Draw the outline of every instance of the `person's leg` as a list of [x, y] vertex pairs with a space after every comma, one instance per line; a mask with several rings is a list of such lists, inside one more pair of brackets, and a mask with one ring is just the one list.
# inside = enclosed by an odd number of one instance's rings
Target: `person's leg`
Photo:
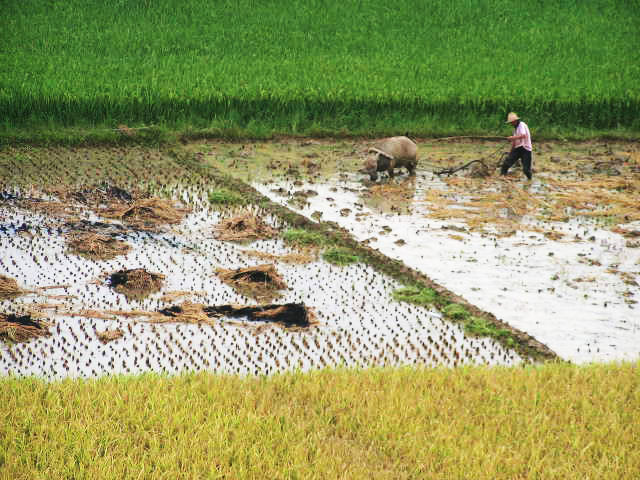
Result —
[[506, 175], [508, 171], [514, 164], [518, 159], [518, 153], [517, 149], [512, 149], [508, 155], [504, 160], [501, 167], [501, 175]]
[[528, 179], [531, 180], [532, 178], [532, 172], [531, 168], [532, 164], [532, 152], [527, 150], [523, 148], [523, 151], [521, 157], [523, 168], [523, 170]]

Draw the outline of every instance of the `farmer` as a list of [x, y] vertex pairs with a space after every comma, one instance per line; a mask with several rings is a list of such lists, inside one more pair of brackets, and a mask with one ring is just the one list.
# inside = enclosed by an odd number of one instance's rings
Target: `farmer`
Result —
[[523, 170], [528, 179], [532, 180], [532, 173], [531, 169], [532, 161], [532, 146], [530, 132], [528, 126], [520, 119], [516, 113], [510, 111], [506, 123], [510, 123], [514, 128], [514, 134], [506, 138], [512, 142], [512, 149], [502, 164], [501, 169], [501, 175], [506, 175], [510, 167], [514, 165], [519, 158], [522, 162]]

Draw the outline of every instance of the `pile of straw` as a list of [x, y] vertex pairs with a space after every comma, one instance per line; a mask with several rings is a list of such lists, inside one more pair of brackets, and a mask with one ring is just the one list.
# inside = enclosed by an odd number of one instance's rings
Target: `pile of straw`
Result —
[[14, 314], [4, 314], [0, 313], [0, 339], [13, 342], [26, 342], [33, 338], [49, 336], [50, 334], [48, 329], [52, 324], [43, 320], [36, 319], [29, 315], [18, 316]]
[[142, 227], [155, 226], [167, 224], [177, 224], [181, 222], [186, 214], [191, 210], [177, 207], [170, 201], [156, 198], [145, 198], [136, 200], [131, 203], [115, 203], [106, 208], [100, 210], [98, 213], [104, 217], [118, 219], [136, 227]]
[[120, 328], [112, 330], [98, 331], [96, 333], [99, 340], [104, 344], [122, 337], [124, 333]]
[[126, 254], [132, 247], [126, 243], [104, 235], [88, 232], [90, 233], [78, 233], [70, 235], [67, 239], [67, 244], [71, 252], [89, 257], [89, 258], [105, 260], [111, 259], [117, 256]]
[[273, 298], [277, 295], [277, 290], [288, 288], [283, 278], [278, 273], [273, 264], [263, 264], [254, 267], [242, 268], [231, 270], [220, 268], [216, 269], [216, 273], [223, 282], [227, 283], [244, 295], [260, 299]]
[[312, 262], [315, 260], [316, 256], [309, 253], [292, 253], [277, 255], [279, 254], [273, 254], [256, 250], [243, 250], [242, 253], [252, 257], [258, 258], [262, 260], [275, 261], [280, 261], [293, 264], [303, 264]]
[[224, 305], [203, 308], [208, 315], [235, 317], [245, 317], [251, 321], [275, 322], [288, 327], [308, 327], [317, 323], [314, 311], [301, 303], [289, 303], [287, 304], [275, 304], [255, 306], [233, 305]]
[[245, 213], [224, 220], [214, 227], [214, 238], [226, 241], [235, 241], [263, 239], [273, 238], [277, 234], [277, 230], [271, 227], [258, 217], [250, 213]]
[[0, 299], [9, 299], [14, 298], [23, 294], [27, 292], [19, 287], [16, 280], [10, 277], [0, 274]]
[[123, 294], [129, 298], [139, 298], [160, 290], [163, 284], [165, 276], [161, 274], [148, 272], [143, 269], [131, 269], [129, 270], [121, 270], [114, 273], [109, 276], [111, 286], [118, 292]]
[[177, 322], [182, 323], [197, 324], [204, 323], [212, 325], [213, 321], [210, 316], [204, 311], [205, 305], [185, 301], [179, 306], [174, 306], [159, 310], [157, 314], [151, 317], [147, 322], [156, 323], [172, 323]]

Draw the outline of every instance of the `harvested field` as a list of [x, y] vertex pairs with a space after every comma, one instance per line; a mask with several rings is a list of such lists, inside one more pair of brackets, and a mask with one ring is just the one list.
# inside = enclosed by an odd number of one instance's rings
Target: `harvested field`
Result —
[[[172, 189], [173, 201], [186, 202], [192, 210], [183, 220], [179, 230], [166, 231], [129, 229], [126, 225], [101, 223], [95, 216], [69, 221], [7, 206], [0, 207], [0, 212], [9, 214], [14, 226], [0, 233], [0, 245], [6, 254], [2, 269], [8, 275], [38, 291], [28, 302], [17, 299], [12, 308], [24, 311], [38, 304], [56, 323], [51, 336], [33, 339], [31, 350], [19, 344], [12, 347], [14, 356], [0, 355], [0, 374], [38, 375], [45, 378], [90, 377], [116, 373], [160, 372], [173, 373], [194, 370], [249, 374], [267, 374], [295, 369], [308, 370], [340, 365], [359, 366], [419, 364], [427, 365], [512, 364], [530, 361], [492, 338], [468, 336], [462, 327], [443, 319], [438, 311], [394, 301], [390, 293], [401, 285], [363, 263], [337, 268], [317, 256], [295, 248], [279, 238], [255, 240], [252, 250], [267, 261], [277, 262], [277, 274], [289, 288], [281, 290], [277, 305], [298, 304], [313, 309], [317, 321], [307, 318], [314, 328], [300, 327], [295, 324], [307, 325], [303, 315], [287, 321], [289, 328], [266, 328], [283, 324], [266, 317], [237, 316], [232, 307], [211, 316], [202, 310], [210, 306], [235, 306], [252, 309], [259, 315], [265, 308], [249, 303], [246, 297], [211, 273], [219, 267], [231, 271], [252, 267], [243, 245], [212, 238], [211, 233], [230, 213], [212, 209], [208, 200], [209, 183], [194, 178], [195, 186]], [[99, 262], [69, 253], [65, 236], [82, 232], [93, 232], [125, 239], [134, 248], [131, 254]], [[162, 290], [143, 296], [124, 296], [111, 286], [106, 274], [131, 270], [163, 273]], [[276, 230], [291, 228], [276, 223], [272, 215], [256, 207], [250, 211]], [[96, 332], [119, 330], [125, 333], [120, 339], [103, 344]], [[62, 286], [55, 304], [47, 298], [43, 286]], [[179, 304], [180, 312], [172, 307], [181, 296], [190, 301]], [[28, 225], [29, 236], [18, 233], [22, 224]], [[159, 312], [171, 307], [173, 318]], [[142, 289], [154, 282], [138, 282]], [[42, 357], [39, 351], [55, 352]]]
[[51, 324], [41, 319], [33, 318], [32, 315], [26, 315], [6, 314], [0, 313], [0, 339], [4, 341], [17, 342], [24, 342], [41, 337], [46, 337], [50, 335], [49, 328]]
[[69, 248], [72, 253], [83, 255], [93, 259], [106, 260], [114, 258], [118, 256], [127, 254], [131, 248], [127, 243], [105, 235], [94, 233], [73, 233], [67, 239], [67, 243]]
[[[66, 352], [43, 360], [16, 344], [15, 355], [24, 365], [0, 358], [1, 371], [55, 378], [149, 371], [179, 372], [193, 368], [233, 373], [268, 373], [297, 368], [304, 370], [342, 364], [354, 366], [419, 364], [452, 366], [466, 363], [513, 364], [529, 360], [514, 352], [502, 337], [502, 326], [495, 332], [472, 312], [468, 322], [453, 325], [445, 316], [454, 310], [393, 301], [392, 292], [405, 286], [378, 272], [364, 255], [359, 263], [335, 267], [321, 256], [334, 248], [320, 232], [291, 215], [281, 215], [254, 205], [234, 211], [212, 206], [208, 198], [212, 188], [230, 188], [231, 182], [218, 185], [198, 170], [187, 171], [188, 159], [177, 165], [162, 157], [153, 157], [160, 170], [150, 170], [133, 156], [125, 157], [143, 180], [140, 191], [192, 209], [173, 229], [137, 229], [119, 222], [103, 223], [85, 203], [77, 219], [65, 219], [23, 208], [13, 198], [29, 197], [25, 186], [8, 186], [9, 199], [1, 204], [0, 245], [5, 253], [1, 273], [36, 291], [33, 296], [0, 301], [0, 305], [22, 315], [38, 304], [57, 324], [53, 336], [31, 340], [43, 348], [58, 351], [63, 337]], [[363, 243], [411, 266], [509, 324], [529, 332], [571, 361], [626, 358], [636, 356], [640, 327], [634, 314], [638, 297], [640, 250], [633, 246], [640, 227], [631, 210], [636, 175], [633, 145], [574, 145], [556, 161], [550, 159], [562, 145], [545, 146], [534, 158], [534, 182], [522, 189], [518, 168], [508, 178], [467, 178], [465, 170], [448, 178], [436, 178], [423, 168], [413, 180], [401, 172], [394, 180], [368, 186], [356, 172], [361, 167], [359, 154], [365, 142], [290, 141], [246, 147], [244, 156], [236, 155], [238, 148], [221, 143], [185, 147], [199, 149], [198, 164], [214, 161], [240, 177], [251, 175], [257, 188], [281, 204], [292, 198], [305, 199], [299, 211], [341, 236], [345, 228]], [[286, 286], [278, 300], [257, 299], [270, 304], [303, 304], [314, 309], [319, 323], [312, 330], [261, 329], [270, 322], [232, 320], [231, 316], [203, 322], [149, 322], [159, 311], [184, 299], [201, 306], [230, 305], [258, 307], [212, 272], [220, 268], [231, 272], [252, 267], [254, 257], [273, 264]], [[51, 152], [28, 152], [31, 164], [20, 174], [32, 179], [15, 185], [35, 185], [33, 192], [44, 191], [47, 179], [87, 177], [91, 185], [98, 184], [92, 150], [78, 149], [77, 159], [89, 158], [90, 169], [74, 171], [74, 163], [61, 154], [49, 173], [43, 158]], [[212, 238], [211, 232], [226, 219], [249, 211], [283, 236], [255, 240], [249, 252], [239, 244]], [[87, 231], [125, 240], [134, 248], [129, 254], [98, 262], [69, 253], [64, 240], [68, 235]], [[125, 297], [105, 283], [106, 273], [138, 269], [164, 274], [162, 289], [142, 297]], [[439, 145], [422, 145], [432, 164], [447, 167], [486, 157], [496, 146], [470, 143]], [[95, 156], [115, 173], [113, 182], [129, 192], [135, 191], [118, 173], [118, 154]], [[104, 348], [94, 332], [120, 328], [125, 336]], [[595, 202], [607, 202], [613, 215], [605, 216], [588, 208]], [[83, 363], [70, 345], [98, 352]], [[53, 285], [67, 286], [49, 298], [41, 288]], [[301, 159], [312, 158], [319, 167], [305, 170]], [[386, 260], [374, 267], [394, 270], [397, 264]], [[605, 156], [629, 159], [599, 164]], [[442, 218], [431, 218], [436, 205], [443, 209]], [[295, 251], [311, 244], [317, 252]], [[566, 207], [567, 222], [556, 218]], [[260, 173], [273, 160], [274, 166]]]
[[128, 297], [133, 298], [142, 298], [154, 292], [158, 291], [162, 288], [165, 277], [163, 274], [149, 272], [141, 268], [136, 269], [122, 270], [112, 273], [109, 277], [110, 286], [118, 292], [123, 294]]
[[252, 213], [248, 212], [243, 214], [234, 216], [224, 220], [219, 224], [214, 227], [214, 237], [220, 240], [231, 241], [241, 241], [273, 238], [279, 232], [275, 229], [266, 223], [261, 219]]

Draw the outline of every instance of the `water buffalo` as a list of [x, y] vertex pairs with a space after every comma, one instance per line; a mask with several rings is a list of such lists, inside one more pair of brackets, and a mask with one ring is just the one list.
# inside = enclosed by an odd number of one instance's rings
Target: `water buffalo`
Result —
[[386, 139], [376, 146], [369, 149], [369, 155], [361, 172], [369, 174], [371, 181], [376, 181], [378, 177], [377, 172], [383, 171], [387, 171], [390, 177], [394, 177], [394, 168], [400, 168], [405, 167], [408, 171], [409, 175], [415, 175], [415, 171], [417, 164], [417, 145], [410, 139], [405, 136], [399, 136]]

